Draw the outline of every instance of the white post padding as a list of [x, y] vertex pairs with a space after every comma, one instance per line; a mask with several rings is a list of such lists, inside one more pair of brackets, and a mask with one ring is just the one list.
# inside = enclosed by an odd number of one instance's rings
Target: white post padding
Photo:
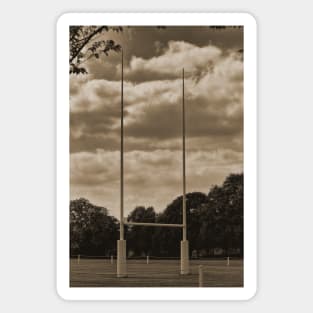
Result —
[[146, 264], [149, 264], [149, 255], [147, 255], [146, 260]]
[[199, 271], [199, 287], [203, 287], [203, 270], [202, 265], [199, 265], [198, 269]]
[[190, 274], [189, 273], [189, 244], [188, 240], [185, 240], [181, 241], [181, 274], [184, 275]]
[[117, 243], [117, 277], [127, 277], [127, 273], [126, 254], [126, 240], [118, 240]]

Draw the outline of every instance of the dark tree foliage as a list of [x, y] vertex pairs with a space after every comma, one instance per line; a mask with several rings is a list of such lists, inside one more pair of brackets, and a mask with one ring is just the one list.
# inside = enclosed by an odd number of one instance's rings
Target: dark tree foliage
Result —
[[[153, 233], [154, 229], [152, 227], [132, 226], [128, 226], [127, 237], [127, 248], [132, 251], [137, 255], [143, 254], [146, 255], [151, 254], [153, 242], [152, 237], [153, 239]], [[156, 220], [156, 214], [153, 207], [147, 208], [140, 206], [134, 209], [128, 216], [127, 220], [133, 222], [145, 222], [154, 223]]]
[[[154, 244], [153, 249], [153, 254], [164, 256], [178, 257], [180, 253], [180, 243], [182, 236], [182, 229], [178, 228], [165, 228], [157, 228], [154, 234], [153, 241]], [[196, 246], [197, 235], [195, 230], [199, 228], [199, 219], [197, 216], [197, 211], [203, 204], [207, 202], [207, 197], [205, 194], [198, 192], [193, 192], [186, 195], [187, 227], [187, 235], [190, 245]], [[173, 224], [182, 224], [182, 205], [183, 197], [179, 196], [170, 204], [167, 207], [163, 212], [158, 215], [157, 220], [158, 223]]]
[[[190, 246], [190, 253], [194, 250], [200, 251], [205, 250], [204, 254], [212, 254], [212, 249], [217, 248], [223, 249], [225, 255], [230, 255], [234, 253], [232, 249], [239, 249], [239, 254], [243, 257], [243, 174], [231, 174], [226, 179], [222, 186], [213, 186], [207, 195], [199, 192], [190, 193], [186, 195], [187, 223], [187, 235]], [[179, 243], [182, 237], [182, 230], [169, 228], [157, 228], [153, 237], [153, 254], [164, 256], [179, 256], [180, 250]], [[164, 223], [182, 223], [182, 195], [173, 201], [164, 211], [157, 216], [157, 222]]]
[[122, 27], [94, 26], [70, 26], [69, 33], [70, 31], [69, 40], [69, 64], [70, 68], [69, 70], [70, 74], [86, 74], [87, 72], [86, 68], [83, 65], [86, 61], [92, 58], [98, 58], [103, 55], [108, 56], [109, 52], [112, 51], [118, 52], [121, 50], [121, 46], [110, 39], [106, 40], [100, 36], [102, 33], [112, 31], [116, 32], [120, 32], [123, 30]]
[[227, 177], [222, 186], [214, 186], [210, 191], [208, 195], [208, 202], [204, 211], [205, 216], [203, 224], [200, 230], [200, 240], [208, 240], [209, 246], [221, 247], [225, 249], [227, 254], [229, 254], [229, 249], [234, 248], [240, 248], [241, 256], [243, 253], [243, 184], [243, 174], [232, 174]]
[[106, 208], [93, 205], [87, 200], [83, 198], [70, 201], [70, 251], [71, 255], [75, 254], [96, 255], [108, 255], [112, 253], [116, 250], [116, 241], [118, 238], [118, 230], [119, 224], [116, 218], [109, 216]]

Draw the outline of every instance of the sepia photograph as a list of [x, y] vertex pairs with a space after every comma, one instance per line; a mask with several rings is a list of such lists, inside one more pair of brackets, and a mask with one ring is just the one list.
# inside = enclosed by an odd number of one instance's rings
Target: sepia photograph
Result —
[[241, 289], [245, 288], [245, 257], [247, 250], [244, 239], [247, 208], [245, 204], [244, 111], [249, 104], [244, 102], [245, 24], [174, 25], [170, 24], [138, 25], [120, 25], [117, 20], [116, 25], [68, 24], [68, 51], [63, 51], [67, 58], [68, 96], [68, 139], [68, 216], [66, 220], [68, 236], [68, 287], [73, 290], [91, 288], [122, 289], [126, 287], [174, 288]]

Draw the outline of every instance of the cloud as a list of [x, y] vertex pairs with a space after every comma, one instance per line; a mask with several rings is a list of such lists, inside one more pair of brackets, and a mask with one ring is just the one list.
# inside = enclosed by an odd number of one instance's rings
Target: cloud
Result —
[[[181, 151], [163, 150], [153, 151], [130, 151], [124, 154], [125, 170], [125, 209], [128, 213], [137, 205], [151, 205], [160, 211], [176, 197], [182, 193], [181, 177], [182, 173], [182, 156]], [[98, 150], [94, 153], [88, 152], [82, 152], [71, 154], [71, 199], [77, 195], [86, 196], [92, 201], [105, 206], [117, 216], [119, 207], [120, 152]], [[186, 170], [187, 176], [187, 191], [201, 191], [207, 193], [212, 184], [221, 183], [230, 172], [242, 172], [242, 152], [236, 152], [229, 150], [219, 150], [208, 152], [200, 151], [187, 152]]]
[[[122, 45], [124, 49], [124, 62], [126, 67], [133, 56], [147, 60], [166, 51], [169, 42], [184, 42], [192, 44], [197, 47], [205, 47], [209, 45], [213, 45], [218, 48], [224, 51], [230, 49], [235, 51], [243, 48], [243, 29], [235, 29], [231, 27], [222, 30], [218, 30], [207, 27], [199, 26], [189, 27], [177, 26], [169, 26], [164, 29], [158, 29], [154, 26], [150, 27], [124, 27], [123, 32], [119, 33], [106, 33], [102, 34], [102, 39], [112, 39], [117, 43]], [[121, 57], [120, 53], [111, 52], [108, 56], [104, 56], [98, 59], [92, 58], [85, 64], [92, 79], [98, 79], [119, 80], [121, 75], [120, 70]], [[157, 77], [158, 73], [153, 76], [143, 71], [141, 76], [128, 77], [129, 80], [136, 81], [144, 81], [158, 79], [162, 79], [162, 77]]]
[[[233, 142], [234, 138], [242, 135], [243, 115], [243, 65], [237, 53], [220, 54], [212, 69], [210, 65], [204, 66], [202, 77], [198, 78], [189, 77], [185, 81], [185, 93], [187, 128], [187, 136], [192, 138], [213, 136], [223, 138], [227, 137], [229, 144]], [[126, 81], [124, 85], [125, 119], [125, 136], [133, 149], [141, 149], [145, 143], [148, 148], [152, 141], [158, 141], [151, 146], [155, 148], [168, 145], [164, 141], [179, 139], [181, 135], [181, 113], [182, 83], [181, 79], [169, 79], [135, 83]], [[120, 119], [120, 101], [121, 89], [120, 82], [104, 80], [92, 80], [80, 85], [80, 89], [71, 96], [71, 147], [76, 151], [100, 148], [117, 149], [119, 145]], [[136, 147], [136, 138], [139, 146]]]
[[[187, 76], [199, 76], [203, 70], [205, 70], [208, 66], [212, 66], [222, 54], [222, 50], [219, 48], [211, 45], [200, 47], [184, 41], [169, 41], [167, 49], [165, 49], [164, 53], [158, 56], [155, 56], [149, 59], [133, 56], [130, 61], [129, 66], [125, 72], [127, 77], [132, 80], [141, 81], [142, 79], [146, 80], [157, 79], [171, 79], [181, 77], [182, 69], [184, 68]], [[155, 46], [159, 47], [160, 43]]]

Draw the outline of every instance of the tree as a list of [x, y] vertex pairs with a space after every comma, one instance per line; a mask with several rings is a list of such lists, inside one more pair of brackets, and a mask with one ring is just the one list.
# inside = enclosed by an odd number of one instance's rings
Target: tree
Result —
[[[128, 226], [127, 234], [128, 244], [128, 248], [132, 250], [136, 255], [140, 255], [143, 253], [146, 255], [151, 254], [153, 243], [152, 239], [153, 237], [153, 231], [152, 227], [132, 226]], [[143, 222], [154, 223], [156, 220], [156, 214], [153, 207], [146, 208], [142, 206], [137, 207], [128, 215], [127, 220], [131, 222]]]
[[113, 217], [108, 215], [108, 210], [105, 208], [93, 205], [87, 200], [82, 198], [70, 201], [70, 249], [71, 255], [75, 254], [98, 255], [103, 255], [110, 254], [116, 250], [116, 241], [118, 237], [118, 221]]
[[68, 72], [76, 74], [86, 74], [87, 72], [86, 68], [81, 65], [91, 58], [98, 58], [102, 55], [108, 55], [110, 51], [120, 52], [121, 46], [117, 44], [112, 40], [108, 40], [102, 39], [100, 35], [106, 32], [112, 31], [115, 32], [120, 32], [123, 30], [122, 27], [94, 26], [70, 26], [69, 33], [70, 31], [69, 46], [70, 53], [69, 58], [69, 64], [70, 68]]
[[216, 247], [223, 248], [228, 255], [231, 248], [240, 248], [240, 254], [243, 255], [243, 188], [243, 174], [230, 174], [225, 180], [222, 186], [213, 186], [208, 194], [208, 201], [205, 208], [202, 213], [203, 217], [200, 229], [199, 240], [209, 248]]
[[[186, 194], [187, 227], [187, 237], [189, 241], [191, 251], [198, 246], [198, 233], [200, 225], [199, 221], [201, 217], [199, 216], [198, 212], [203, 205], [207, 202], [207, 197], [204, 193], [198, 192], [194, 192]], [[163, 227], [156, 230], [153, 238], [154, 246], [154, 255], [159, 254], [166, 256], [177, 257], [180, 253], [180, 243], [182, 236], [182, 230], [178, 228], [163, 228]], [[158, 215], [157, 220], [158, 223], [176, 224], [182, 224], [182, 205], [183, 197], [179, 196], [170, 204], [166, 208], [163, 212]]]

